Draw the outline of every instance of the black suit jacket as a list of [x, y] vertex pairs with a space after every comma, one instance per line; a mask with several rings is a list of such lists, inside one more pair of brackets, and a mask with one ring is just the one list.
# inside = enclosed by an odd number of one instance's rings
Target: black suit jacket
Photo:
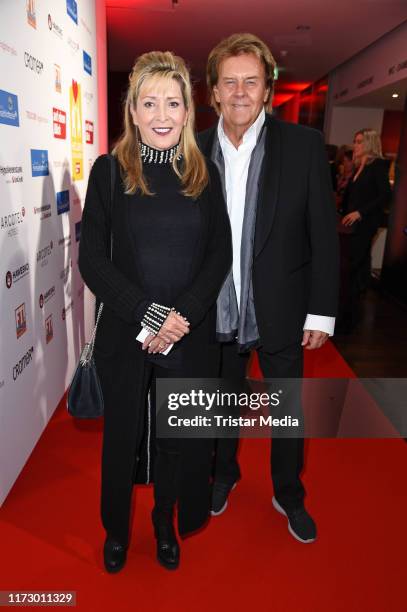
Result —
[[[266, 119], [267, 131], [263, 164], [260, 181], [254, 245], [253, 274], [253, 289], [255, 312], [263, 349], [272, 352], [302, 340], [303, 327], [307, 313], [328, 316], [336, 316], [337, 310], [339, 275], [339, 253], [336, 229], [336, 215], [329, 169], [321, 133], [313, 129], [281, 121], [267, 114]], [[199, 135], [200, 146], [205, 155], [210, 157], [214, 140], [217, 135], [217, 125]]]

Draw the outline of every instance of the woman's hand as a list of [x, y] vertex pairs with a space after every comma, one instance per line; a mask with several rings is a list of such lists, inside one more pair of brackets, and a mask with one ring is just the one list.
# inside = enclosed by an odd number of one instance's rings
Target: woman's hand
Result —
[[149, 352], [162, 352], [166, 350], [170, 344], [174, 343], [180, 340], [185, 334], [189, 333], [189, 323], [180, 315], [173, 311], [171, 311], [167, 317], [157, 335], [149, 334], [144, 341], [142, 347], [144, 351], [148, 346]]
[[185, 320], [182, 316], [173, 311], [171, 311], [164, 322], [159, 332], [158, 331], [157, 337], [167, 344], [173, 343], [179, 341], [185, 335], [189, 333], [189, 322]]
[[361, 214], [357, 211], [353, 211], [344, 216], [342, 220], [342, 224], [346, 226], [350, 226], [357, 221], [361, 220]]
[[161, 339], [157, 336], [148, 335], [150, 336], [145, 341], [146, 343], [151, 336], [151, 339], [148, 345], [148, 353], [161, 353], [165, 351], [168, 347], [170, 343], [166, 343]]

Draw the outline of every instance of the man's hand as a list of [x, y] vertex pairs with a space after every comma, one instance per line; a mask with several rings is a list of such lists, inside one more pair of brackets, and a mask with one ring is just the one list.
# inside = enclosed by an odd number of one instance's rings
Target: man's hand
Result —
[[357, 211], [353, 211], [344, 216], [342, 220], [342, 224], [346, 226], [350, 226], [361, 219], [361, 214]]
[[322, 331], [314, 330], [304, 330], [303, 339], [301, 345], [305, 348], [309, 350], [316, 349], [322, 347], [330, 335]]

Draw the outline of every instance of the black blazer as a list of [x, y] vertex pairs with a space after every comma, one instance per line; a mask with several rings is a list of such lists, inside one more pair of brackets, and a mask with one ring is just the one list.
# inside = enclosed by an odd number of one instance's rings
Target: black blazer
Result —
[[[339, 273], [339, 253], [336, 229], [336, 215], [329, 169], [321, 133], [311, 128], [284, 122], [266, 114], [267, 131], [264, 157], [259, 190], [254, 246], [253, 273], [254, 304], [261, 342], [264, 349], [271, 352], [302, 340], [303, 327], [307, 313], [318, 315], [335, 316], [337, 312]], [[215, 126], [199, 135], [200, 145], [205, 155], [210, 157], [217, 130]]]
[[[128, 221], [128, 202], [117, 165], [113, 205], [110, 201], [110, 163], [107, 155], [102, 155], [94, 163], [89, 180], [82, 220], [78, 264], [83, 279], [92, 292], [104, 303], [104, 309], [96, 337], [96, 347], [104, 352], [134, 352], [143, 355], [135, 338], [141, 329], [140, 322], [148, 305], [155, 300], [154, 296], [147, 295], [143, 289], [142, 274], [138, 267]], [[202, 230], [191, 267], [191, 282], [171, 305], [188, 319], [193, 330], [199, 326], [211, 311], [211, 322], [206, 327], [207, 331], [213, 327], [212, 335], [215, 339], [215, 313], [216, 299], [224, 279], [231, 265], [232, 257], [230, 226], [218, 172], [212, 161], [208, 160], [209, 184], [193, 205], [199, 206], [202, 223]], [[199, 343], [207, 335], [202, 333], [186, 335], [185, 343], [190, 344], [194, 337], [199, 351]], [[110, 227], [113, 231], [113, 263], [110, 259]]]
[[354, 228], [356, 232], [366, 229], [370, 229], [375, 232], [380, 224], [383, 214], [385, 206], [390, 202], [392, 194], [388, 175], [389, 171], [388, 164], [388, 160], [377, 158], [365, 166], [355, 182], [350, 180], [344, 193], [342, 209], [344, 215], [350, 212], [357, 211], [361, 214], [361, 220], [355, 224]]

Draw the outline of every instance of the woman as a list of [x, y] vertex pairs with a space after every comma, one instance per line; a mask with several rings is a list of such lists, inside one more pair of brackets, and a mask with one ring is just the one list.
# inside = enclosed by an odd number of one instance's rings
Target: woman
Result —
[[[184, 440], [154, 439], [155, 378], [217, 377], [218, 347], [216, 343], [216, 298], [231, 264], [231, 242], [229, 222], [216, 167], [200, 153], [194, 138], [194, 109], [189, 75], [183, 60], [169, 52], [150, 52], [139, 57], [132, 70], [124, 110], [124, 132], [113, 152], [117, 171], [112, 208], [110, 202], [110, 159], [105, 154], [98, 158], [91, 171], [82, 222], [79, 265], [84, 281], [104, 306], [95, 341], [95, 360], [102, 387], [105, 407], [102, 464], [101, 514], [106, 533], [104, 560], [106, 569], [113, 573], [125, 565], [128, 542], [130, 504], [133, 482], [149, 482], [153, 471], [155, 504], [152, 515], [157, 545], [157, 560], [169, 570], [179, 565], [179, 547], [173, 525], [174, 505], [178, 503], [178, 528], [181, 536], [203, 526], [209, 514], [209, 483], [212, 446], [209, 440]], [[142, 328], [149, 333], [142, 344], [136, 339]], [[110, 261], [110, 234], [113, 246]], [[151, 404], [146, 400], [151, 389]]]
[[374, 129], [363, 129], [355, 133], [354, 140], [353, 160], [355, 168], [354, 173], [344, 192], [342, 206], [343, 215], [342, 223], [345, 227], [352, 228], [349, 247], [350, 269], [350, 297], [346, 310], [344, 326], [350, 328], [357, 319], [357, 314], [358, 303], [361, 291], [367, 287], [370, 274], [371, 259], [370, 255], [373, 238], [380, 224], [384, 208], [391, 198], [391, 192], [388, 175], [388, 165], [382, 154], [380, 137]]

